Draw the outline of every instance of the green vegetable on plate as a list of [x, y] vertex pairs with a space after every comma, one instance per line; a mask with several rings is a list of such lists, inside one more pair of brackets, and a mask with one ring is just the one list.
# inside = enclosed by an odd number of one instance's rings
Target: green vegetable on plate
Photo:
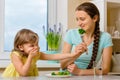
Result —
[[67, 71], [64, 71], [52, 72], [51, 75], [70, 75], [70, 72], [66, 70]]

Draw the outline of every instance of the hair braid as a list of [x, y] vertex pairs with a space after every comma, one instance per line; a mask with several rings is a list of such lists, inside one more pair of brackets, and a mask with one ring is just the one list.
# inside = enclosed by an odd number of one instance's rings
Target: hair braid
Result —
[[94, 42], [93, 47], [92, 56], [89, 64], [87, 68], [88, 69], [92, 68], [93, 64], [93, 61], [95, 61], [97, 56], [99, 44], [100, 33], [99, 24], [100, 18], [100, 14], [98, 9], [95, 4], [89, 2], [85, 2], [85, 3], [79, 5], [76, 9], [76, 11], [85, 11], [92, 19], [97, 15], [98, 18], [95, 25], [94, 36]]
[[95, 61], [97, 56], [99, 44], [100, 31], [99, 28], [99, 23], [96, 23], [96, 25], [94, 33], [94, 38], [93, 51], [92, 50], [93, 53], [89, 64], [87, 68], [87, 69], [91, 69], [93, 66], [93, 61]]

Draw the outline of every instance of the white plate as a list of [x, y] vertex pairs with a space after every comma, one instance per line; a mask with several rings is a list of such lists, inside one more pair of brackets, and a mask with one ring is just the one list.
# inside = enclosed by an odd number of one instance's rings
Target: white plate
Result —
[[72, 74], [68, 75], [51, 75], [51, 72], [50, 74], [46, 74], [47, 77], [70, 77], [71, 75]]

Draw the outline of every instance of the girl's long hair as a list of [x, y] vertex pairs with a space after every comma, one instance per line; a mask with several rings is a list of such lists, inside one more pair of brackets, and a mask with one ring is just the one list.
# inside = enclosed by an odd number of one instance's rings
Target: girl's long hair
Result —
[[24, 44], [27, 43], [38, 43], [38, 35], [34, 32], [28, 29], [22, 29], [19, 31], [18, 32], [15, 37], [14, 42], [14, 47], [13, 51], [20, 51], [18, 52], [25, 53], [23, 52], [19, 49], [19, 46]]

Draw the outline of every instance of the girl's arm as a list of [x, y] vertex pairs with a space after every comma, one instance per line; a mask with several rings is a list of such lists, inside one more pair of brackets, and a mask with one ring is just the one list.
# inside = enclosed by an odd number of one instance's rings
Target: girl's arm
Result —
[[13, 65], [15, 66], [15, 68], [20, 75], [23, 76], [27, 76], [29, 70], [32, 62], [33, 57], [37, 55], [37, 51], [39, 51], [35, 49], [33, 50], [29, 53], [29, 54], [27, 59], [25, 63], [22, 62], [21, 58], [14, 54], [12, 54], [12, 57], [11, 57]]
[[[77, 50], [77, 52], [74, 52], [74, 53], [70, 54], [70, 51], [66, 51], [62, 53], [59, 53], [59, 54], [44, 54], [44, 53], [41, 53], [40, 59], [43, 59], [43, 60], [61, 60], [61, 59], [67, 59], [67, 58], [75, 59], [78, 57], [86, 50], [86, 45], [84, 43], [81, 43], [81, 45], [80, 45], [80, 50]], [[67, 50], [67, 49], [70, 50], [71, 48], [70, 48], [70, 45], [68, 44], [69, 45], [68, 47], [66, 46], [66, 47], [64, 47], [64, 51], [65, 49]], [[63, 53], [65, 53], [63, 54]], [[66, 43], [67, 44], [67, 43]], [[82, 49], [81, 49], [82, 48]], [[69, 61], [68, 62], [69, 62]]]
[[[111, 61], [112, 55], [112, 47], [108, 47], [103, 50], [102, 61], [103, 59], [102, 64], [102, 74], [105, 75], [103, 74], [108, 74], [108, 73], [110, 70]], [[94, 70], [92, 69], [82, 69], [76, 68], [78, 67], [73, 64], [72, 64], [68, 66], [68, 70], [72, 73], [78, 75], [93, 75], [94, 74]], [[101, 71], [97, 69], [96, 72], [96, 74], [101, 74]]]
[[60, 60], [68, 58], [73, 58], [80, 55], [80, 53], [76, 53], [70, 54], [69, 53], [65, 54], [60, 53], [54, 54], [46, 54], [42, 52], [41, 53], [40, 59], [45, 60]]
[[23, 76], [27, 76], [27, 74], [29, 70], [32, 60], [32, 57], [30, 56], [28, 56], [28, 58], [25, 64], [24, 64], [20, 58], [21, 57], [15, 56], [17, 55], [12, 55], [12, 62], [15, 67], [15, 68], [20, 75]]

